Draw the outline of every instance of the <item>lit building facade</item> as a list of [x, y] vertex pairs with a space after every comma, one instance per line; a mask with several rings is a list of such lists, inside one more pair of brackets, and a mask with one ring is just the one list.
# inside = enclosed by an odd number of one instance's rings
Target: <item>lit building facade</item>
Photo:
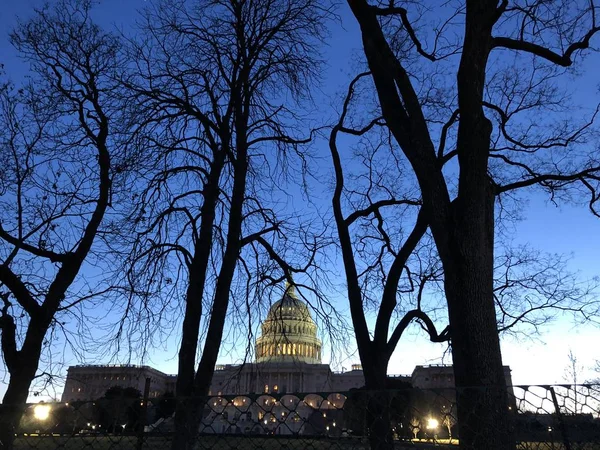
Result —
[[[288, 285], [282, 298], [273, 304], [261, 326], [261, 335], [257, 338], [255, 346], [256, 362], [238, 365], [216, 365], [209, 392], [210, 396], [263, 395], [282, 395], [298, 393], [318, 393], [321, 399], [327, 398], [328, 393], [340, 393], [364, 386], [364, 377], [361, 365], [353, 365], [351, 370], [334, 373], [328, 365], [321, 362], [322, 344], [318, 337], [316, 324], [312, 318], [308, 306], [297, 297], [293, 286]], [[150, 397], [156, 397], [167, 392], [175, 393], [176, 376], [166, 374], [147, 366], [121, 365], [93, 366], [93, 365], [69, 367], [62, 401], [93, 400], [102, 397], [111, 386], [133, 387], [143, 392], [146, 378], [150, 378]], [[413, 387], [423, 389], [452, 389], [454, 385], [454, 376], [451, 364], [450, 365], [416, 366], [411, 376], [400, 376], [395, 379], [410, 383]], [[508, 386], [512, 384], [509, 367], [504, 367]]]

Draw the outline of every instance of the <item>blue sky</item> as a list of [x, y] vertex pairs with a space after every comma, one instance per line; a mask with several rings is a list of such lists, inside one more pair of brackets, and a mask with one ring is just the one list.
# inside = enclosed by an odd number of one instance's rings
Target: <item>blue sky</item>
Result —
[[[545, 252], [572, 255], [570, 269], [579, 273], [583, 280], [600, 275], [598, 256], [600, 252], [600, 219], [595, 218], [583, 207], [564, 204], [556, 207], [539, 194], [529, 196], [529, 205], [524, 211], [524, 220], [516, 224], [514, 238], [517, 243], [528, 244]], [[545, 329], [542, 335], [535, 340], [520, 342], [508, 338], [502, 340], [504, 363], [511, 365], [513, 372], [513, 381], [518, 384], [541, 384], [562, 382], [569, 349], [573, 349], [583, 365], [592, 366], [594, 359], [600, 359], [600, 350], [594, 343], [598, 341], [599, 329], [589, 326], [576, 326], [567, 320], [560, 320]], [[359, 38], [354, 21], [343, 4], [342, 21], [331, 30], [330, 46], [326, 51], [328, 61], [322, 94], [329, 96], [346, 89], [346, 83], [353, 67], [352, 56], [359, 51]], [[390, 373], [410, 373], [414, 365], [444, 362], [452, 362], [447, 354], [443, 360], [445, 345], [428, 343], [424, 334], [416, 332], [402, 339], [392, 358]], [[42, 4], [37, 0], [4, 0], [0, 12], [0, 63], [4, 64], [8, 76], [17, 83], [27, 69], [16, 57], [7, 39], [8, 32], [15, 24], [17, 15], [25, 19], [32, 11], [33, 6]], [[133, 24], [136, 10], [144, 6], [145, 0], [103, 0], [96, 9], [96, 19], [105, 26], [127, 29]], [[594, 74], [600, 72], [600, 57], [594, 56], [584, 62], [582, 79], [573, 89], [574, 98], [588, 107], [596, 100], [600, 100]], [[166, 352], [155, 352], [148, 363], [166, 372], [176, 373], [176, 343], [174, 339]], [[359, 359], [355, 354], [344, 362], [345, 368]], [[324, 97], [323, 105], [330, 105], [334, 99]], [[346, 307], [340, 299], [340, 308]], [[228, 362], [231, 358], [224, 358], [222, 362]], [[0, 396], [3, 390], [0, 385]]]

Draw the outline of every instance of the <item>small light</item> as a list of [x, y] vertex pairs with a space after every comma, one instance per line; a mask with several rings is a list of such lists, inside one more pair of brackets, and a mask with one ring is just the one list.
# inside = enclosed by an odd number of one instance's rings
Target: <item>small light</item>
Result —
[[50, 405], [44, 404], [39, 404], [34, 407], [34, 416], [37, 420], [44, 421], [48, 419], [50, 415], [50, 411], [51, 409]]
[[429, 418], [427, 421], [427, 428], [430, 429], [437, 429], [439, 425], [439, 423], [437, 419], [433, 418]]
[[328, 426], [326, 426], [326, 430], [329, 431], [330, 427]]
[[333, 422], [332, 425], [334, 428], [336, 426], [336, 422]]

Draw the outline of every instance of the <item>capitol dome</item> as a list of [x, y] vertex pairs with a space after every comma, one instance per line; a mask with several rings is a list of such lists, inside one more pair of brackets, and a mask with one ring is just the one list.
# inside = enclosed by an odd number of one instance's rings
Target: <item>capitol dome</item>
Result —
[[257, 363], [268, 362], [304, 362], [312, 364], [321, 364], [321, 342], [317, 337], [317, 327], [311, 316], [307, 305], [298, 298], [293, 285], [286, 284], [286, 290], [281, 300], [273, 303], [265, 320], [261, 325], [262, 333], [256, 342], [256, 359]]

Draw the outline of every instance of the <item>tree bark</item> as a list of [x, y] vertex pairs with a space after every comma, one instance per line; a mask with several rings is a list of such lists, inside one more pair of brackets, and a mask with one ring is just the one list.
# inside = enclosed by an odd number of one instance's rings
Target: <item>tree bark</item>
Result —
[[[394, 450], [394, 442], [391, 428], [390, 411], [390, 395], [386, 392], [387, 376], [387, 369], [389, 361], [389, 357], [377, 358], [379, 357], [369, 358], [369, 361], [363, 361], [361, 353], [361, 360], [365, 377], [365, 383], [367, 399], [367, 404], [363, 406], [367, 408], [365, 416], [367, 421], [366, 426], [369, 438], [370, 448], [373, 450]], [[376, 355], [380, 355], [380, 352], [372, 352]]]
[[211, 167], [211, 176], [204, 189], [205, 193], [204, 202], [202, 209], [202, 220], [198, 240], [195, 247], [194, 259], [189, 269], [189, 283], [187, 291], [181, 343], [178, 362], [178, 375], [176, 385], [176, 410], [174, 418], [175, 432], [172, 443], [172, 450], [184, 449], [188, 444], [193, 442], [197, 433], [198, 415], [202, 412], [203, 405], [196, 405], [196, 397], [202, 394], [195, 391], [195, 365], [205, 284], [207, 270], [212, 244], [216, 204], [219, 193], [219, 180], [222, 170], [225, 156], [222, 151]]
[[22, 368], [11, 373], [7, 391], [0, 406], [0, 449], [5, 450], [12, 450], [14, 447], [15, 432], [17, 431], [21, 418], [24, 412], [31, 382], [35, 373], [34, 369], [33, 375], [29, 375], [31, 372], [29, 365], [23, 365]]
[[493, 212], [494, 198], [492, 190], [487, 182], [481, 188], [479, 207], [472, 201], [465, 202], [461, 197], [453, 203], [454, 226], [452, 230], [450, 257], [443, 261], [445, 269], [445, 289], [449, 311], [449, 319], [452, 329], [452, 352], [457, 396], [460, 448], [465, 449], [514, 449], [508, 415], [508, 395], [502, 363], [500, 344], [496, 326], [496, 314], [493, 293]]

